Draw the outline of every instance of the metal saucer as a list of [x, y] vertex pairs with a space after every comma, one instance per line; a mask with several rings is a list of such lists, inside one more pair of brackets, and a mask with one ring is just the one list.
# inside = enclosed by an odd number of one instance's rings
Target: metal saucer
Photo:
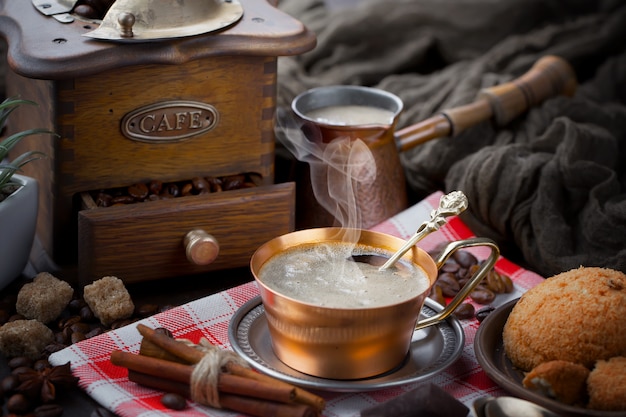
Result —
[[[234, 351], [247, 361], [252, 367], [264, 373], [289, 383], [310, 389], [339, 392], [353, 392], [377, 390], [412, 383], [421, 382], [443, 371], [457, 360], [462, 353], [465, 340], [463, 329], [459, 321], [452, 317], [430, 327], [415, 331], [407, 358], [400, 366], [384, 374], [369, 378], [354, 380], [336, 380], [320, 378], [302, 373], [286, 365], [277, 358], [273, 351], [263, 305], [260, 297], [255, 297], [240, 308], [231, 319], [228, 331], [229, 340]], [[443, 309], [440, 305], [427, 298], [421, 313], [421, 317], [431, 317]]]

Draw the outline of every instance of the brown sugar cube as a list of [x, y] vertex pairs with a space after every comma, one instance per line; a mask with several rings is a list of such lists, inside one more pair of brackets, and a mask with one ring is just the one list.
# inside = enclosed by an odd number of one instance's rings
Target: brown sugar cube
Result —
[[32, 319], [30, 320], [16, 320], [8, 322], [0, 328], [0, 351], [7, 357], [25, 356], [34, 359], [38, 359], [43, 349], [54, 340], [54, 332], [38, 320]]
[[130, 317], [134, 311], [134, 304], [123, 282], [119, 278], [112, 276], [106, 276], [84, 287], [84, 299], [91, 309], [96, 317], [105, 325], [109, 325], [116, 321]]
[[45, 324], [49, 323], [59, 317], [72, 298], [74, 291], [68, 283], [57, 278], [48, 272], [43, 272], [36, 275], [33, 282], [23, 285], [18, 294], [16, 304], [16, 311], [28, 319], [35, 319]]

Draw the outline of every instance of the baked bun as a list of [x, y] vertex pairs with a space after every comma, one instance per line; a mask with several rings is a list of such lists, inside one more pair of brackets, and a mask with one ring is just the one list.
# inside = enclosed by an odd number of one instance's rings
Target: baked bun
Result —
[[586, 382], [590, 372], [586, 367], [580, 364], [560, 360], [556, 360], [542, 363], [526, 374], [522, 382], [523, 386], [568, 405], [584, 405], [587, 389]]
[[626, 356], [626, 278], [626, 274], [616, 270], [593, 267], [581, 267], [551, 277], [525, 293], [516, 304], [512, 310], [503, 329], [503, 340], [505, 352], [513, 365], [524, 371], [529, 371], [545, 361], [561, 360], [582, 364], [591, 370], [597, 360], [605, 360], [615, 356]]
[[589, 401], [588, 408], [592, 409], [610, 411], [626, 411], [626, 357], [615, 357], [606, 361], [602, 360], [597, 362], [595, 367], [591, 372], [587, 380], [589, 396]]

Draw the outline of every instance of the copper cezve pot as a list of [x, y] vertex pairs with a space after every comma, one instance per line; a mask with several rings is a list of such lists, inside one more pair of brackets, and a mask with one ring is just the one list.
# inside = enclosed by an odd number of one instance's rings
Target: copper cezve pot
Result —
[[[313, 138], [321, 137], [323, 144], [340, 137], [363, 140], [371, 150], [377, 172], [374, 182], [356, 185], [356, 204], [360, 212], [361, 223], [355, 226], [367, 229], [396, 214], [406, 208], [408, 203], [404, 173], [399, 153], [436, 138], [458, 135], [462, 131], [483, 121], [493, 119], [498, 126], [505, 125], [524, 112], [547, 99], [560, 94], [573, 95], [577, 87], [576, 75], [569, 63], [560, 57], [548, 55], [541, 58], [522, 76], [510, 82], [481, 90], [475, 101], [465, 105], [445, 110], [423, 121], [396, 131], [396, 126], [403, 107], [401, 99], [390, 93], [377, 88], [347, 85], [338, 85], [313, 88], [298, 95], [291, 103], [292, 110], [304, 123], [303, 130], [306, 136]], [[367, 106], [389, 111], [394, 115], [388, 123], [371, 123], [355, 125], [331, 124], [311, 116], [311, 112], [324, 107], [350, 105]], [[327, 213], [317, 205], [307, 183], [309, 173], [305, 170], [298, 182], [299, 188], [304, 190], [299, 197], [299, 205], [306, 214], [298, 219], [300, 229], [335, 225], [333, 213]]]
[[[251, 259], [251, 269], [259, 288], [267, 319], [273, 349], [277, 357], [287, 365], [301, 372], [319, 377], [333, 379], [357, 379], [370, 377], [384, 373], [402, 364], [408, 353], [414, 331], [437, 323], [450, 315], [494, 265], [499, 255], [499, 249], [492, 240], [484, 238], [475, 238], [449, 243], [435, 260], [421, 248], [414, 246], [401, 259], [422, 269], [429, 281], [428, 289], [408, 300], [396, 304], [369, 308], [337, 308], [323, 307], [294, 299], [281, 294], [267, 287], [259, 277], [259, 273], [264, 264], [275, 255], [301, 245], [341, 243], [341, 229], [332, 227], [301, 230], [277, 237], [259, 247]], [[447, 307], [434, 316], [418, 321], [423, 304], [438, 276], [438, 269], [457, 249], [483, 245], [490, 249], [490, 255]], [[361, 230], [358, 244], [381, 250], [390, 256], [402, 247], [406, 241], [383, 233]]]

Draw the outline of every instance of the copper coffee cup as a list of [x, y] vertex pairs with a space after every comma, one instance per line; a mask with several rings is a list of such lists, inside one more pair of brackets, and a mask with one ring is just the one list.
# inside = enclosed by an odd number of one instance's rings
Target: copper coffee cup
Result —
[[[402, 364], [407, 356], [415, 329], [427, 327], [447, 318], [488, 273], [499, 256], [499, 249], [492, 240], [484, 238], [476, 238], [452, 242], [446, 246], [436, 260], [423, 250], [415, 246], [400, 259], [419, 267], [429, 279], [428, 289], [406, 301], [391, 305], [368, 308], [335, 308], [323, 307], [291, 298], [268, 287], [259, 277], [259, 273], [264, 264], [275, 255], [302, 245], [341, 243], [340, 229], [331, 227], [302, 230], [277, 237], [259, 247], [251, 259], [251, 269], [259, 288], [267, 319], [273, 351], [281, 361], [295, 370], [318, 377], [333, 379], [357, 379], [370, 377], [387, 372]], [[458, 249], [474, 246], [487, 246], [492, 253], [447, 307], [434, 316], [418, 321], [423, 304], [438, 276], [438, 268]], [[383, 233], [361, 230], [358, 244], [374, 248], [379, 252], [392, 254], [402, 247], [406, 241]]]

